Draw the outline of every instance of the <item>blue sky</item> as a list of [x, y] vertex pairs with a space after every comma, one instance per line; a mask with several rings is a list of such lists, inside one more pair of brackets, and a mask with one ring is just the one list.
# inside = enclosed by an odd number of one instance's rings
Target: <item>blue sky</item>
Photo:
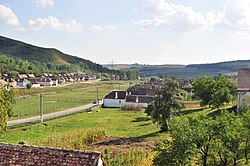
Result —
[[104, 64], [110, 63], [112, 60], [116, 63], [166, 64], [185, 64], [206, 63], [236, 60], [250, 59], [250, 0], [138, 0], [28, 0], [0, 0], [0, 35], [20, 40], [43, 47], [56, 48], [65, 53], [88, 59], [97, 63]]

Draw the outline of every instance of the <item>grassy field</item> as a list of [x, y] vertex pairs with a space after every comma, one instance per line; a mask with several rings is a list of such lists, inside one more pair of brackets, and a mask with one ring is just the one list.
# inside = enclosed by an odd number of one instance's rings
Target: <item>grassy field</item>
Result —
[[[118, 108], [111, 109], [109, 108], [99, 108], [98, 110], [94, 110], [89, 113], [85, 112], [53, 120], [48, 121], [43, 124], [37, 124], [8, 130], [7, 134], [1, 137], [0, 138], [0, 142], [12, 143], [16, 144], [21, 141], [26, 141], [30, 145], [54, 147], [70, 149], [74, 149], [96, 151], [106, 152], [104, 151], [108, 149], [112, 159], [110, 161], [114, 161], [115, 158], [118, 161], [128, 158], [129, 153], [140, 152], [140, 155], [135, 155], [142, 159], [146, 159], [151, 158], [150, 161], [146, 160], [145, 163], [151, 162], [155, 153], [151, 151], [157, 141], [168, 139], [171, 140], [169, 133], [160, 133], [158, 128], [145, 113], [141, 112], [123, 111]], [[199, 114], [206, 114], [211, 116], [215, 116], [219, 114], [221, 110], [206, 108], [193, 108], [191, 109], [184, 109], [181, 111], [176, 113], [175, 117], [180, 118], [183, 116], [195, 116]], [[229, 108], [233, 106], [226, 106], [223, 108]], [[105, 156], [105, 161], [109, 161], [106, 157]], [[141, 162], [141, 159], [135, 162]], [[85, 144], [82, 142], [88, 142]], [[113, 163], [108, 165], [114, 165]]]
[[120, 82], [114, 82], [111, 85], [110, 82], [105, 82], [99, 81], [101, 82], [85, 83], [80, 83], [70, 84], [65, 86], [53, 87], [49, 87], [33, 89], [15, 89], [15, 91], [17, 98], [16, 102], [13, 106], [14, 115], [9, 119], [11, 120], [23, 118], [39, 115], [39, 100], [40, 100], [39, 96], [42, 92], [44, 94], [43, 101], [44, 99], [43, 110], [44, 114], [66, 109], [83, 105], [91, 102], [97, 99], [97, 87], [98, 89], [98, 95], [99, 99], [108, 93], [113, 90], [125, 90], [130, 86], [130, 82], [126, 81]]
[[[18, 143], [20, 141], [27, 141], [29, 145], [38, 140], [47, 138], [56, 134], [78, 129], [93, 129], [93, 130], [101, 128], [105, 129], [107, 135], [117, 138], [127, 138], [132, 137], [149, 139], [152, 138], [154, 139], [161, 135], [158, 133], [159, 129], [146, 115], [145, 113], [139, 112], [132, 112], [122, 111], [118, 108], [114, 109], [104, 108], [99, 108], [100, 112], [94, 111], [90, 113], [85, 112], [66, 117], [61, 118], [45, 122], [45, 125], [38, 124], [21, 128], [13, 129], [9, 130], [7, 134], [0, 138], [0, 142]], [[211, 116], [219, 115], [220, 110], [208, 108], [194, 108], [192, 109], [186, 109], [176, 113], [176, 116], [192, 116], [200, 114], [207, 114]], [[229, 108], [232, 106], [227, 106], [223, 108]]]
[[82, 128], [83, 129], [96, 129], [101, 128], [105, 129], [107, 135], [117, 138], [129, 137], [133, 137], [150, 138], [158, 135], [159, 128], [155, 125], [152, 122], [146, 115], [145, 113], [137, 112], [125, 112], [118, 109], [108, 109], [100, 108], [100, 112], [93, 111], [92, 113], [85, 113], [77, 114], [67, 117], [57, 119], [46, 122], [46, 126], [44, 125], [38, 124], [31, 126], [7, 131], [9, 132], [4, 136], [0, 138], [0, 142], [18, 143], [20, 141], [27, 141], [29, 145], [38, 140], [47, 138], [56, 134], [74, 130]]

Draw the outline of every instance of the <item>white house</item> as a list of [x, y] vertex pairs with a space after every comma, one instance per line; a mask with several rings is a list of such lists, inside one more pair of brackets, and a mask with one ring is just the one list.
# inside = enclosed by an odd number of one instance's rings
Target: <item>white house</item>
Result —
[[250, 104], [250, 69], [248, 68], [244, 68], [246, 69], [241, 69], [238, 71], [237, 84], [238, 99], [237, 106], [237, 110], [239, 110], [241, 105], [243, 104], [247, 104], [249, 108]]
[[107, 95], [103, 98], [103, 107], [116, 108], [117, 108], [121, 107], [124, 103], [126, 98], [127, 92], [125, 91], [113, 91]]

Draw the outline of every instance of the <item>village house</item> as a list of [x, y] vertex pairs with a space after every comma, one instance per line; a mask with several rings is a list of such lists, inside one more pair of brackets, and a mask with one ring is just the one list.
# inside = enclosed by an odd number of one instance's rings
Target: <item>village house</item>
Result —
[[237, 109], [239, 112], [240, 107], [242, 104], [246, 104], [249, 108], [250, 104], [250, 70], [249, 68], [245, 68], [243, 69], [239, 69], [237, 79], [237, 90], [238, 96]]
[[93, 166], [102, 166], [106, 165], [104, 160], [103, 157], [100, 152], [81, 151], [77, 150], [71, 150], [54, 148], [44, 147], [30, 146], [25, 144], [23, 145], [19, 144], [19, 145], [3, 143], [0, 142], [0, 165], [35, 165], [33, 166], [40, 165], [51, 165], [55, 166], [68, 165], [74, 166], [72, 165]]
[[113, 108], [117, 108], [121, 107], [124, 103], [127, 95], [127, 92], [125, 91], [113, 91], [107, 95], [103, 98], [103, 107]]
[[16, 80], [15, 78], [16, 86], [16, 87], [23, 88], [27, 88], [27, 84], [30, 82], [25, 78], [17, 78]]
[[39, 77], [41, 78], [35, 77], [37, 78], [29, 78], [29, 80], [33, 85], [36, 84], [40, 84], [40, 86], [53, 86], [54, 83], [53, 83], [52, 79], [48, 78]]
[[107, 95], [103, 98], [103, 107], [119, 108], [125, 105], [141, 106], [145, 108], [147, 107], [149, 103], [153, 101], [156, 96], [157, 90], [159, 87], [160, 89], [160, 84], [158, 85], [151, 83], [150, 84], [146, 83], [147, 84], [138, 84], [127, 89], [129, 90], [125, 91], [113, 91]]

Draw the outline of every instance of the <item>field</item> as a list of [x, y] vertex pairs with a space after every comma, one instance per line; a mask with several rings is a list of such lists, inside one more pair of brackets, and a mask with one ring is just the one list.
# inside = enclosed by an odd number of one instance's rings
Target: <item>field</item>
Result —
[[5, 136], [0, 138], [0, 142], [17, 143], [21, 141], [26, 141], [30, 144], [32, 144], [38, 140], [48, 139], [54, 135], [70, 131], [81, 129], [88, 130], [104, 129], [109, 138], [114, 140], [122, 138], [142, 138], [141, 142], [148, 141], [157, 136], [162, 134], [157, 133], [159, 130], [146, 115], [145, 113], [137, 112], [125, 112], [118, 109], [108, 109], [100, 108], [98, 113], [96, 110], [91, 113], [85, 113], [77, 114], [67, 117], [57, 119], [46, 122], [45, 125], [38, 124], [21, 128], [10, 130], [8, 132]]
[[[85, 112], [66, 117], [61, 118], [45, 122], [45, 125], [37, 124], [33, 125], [15, 129], [10, 129], [4, 137], [0, 137], [0, 142], [17, 143], [21, 141], [26, 141], [30, 144], [32, 144], [38, 140], [48, 139], [54, 135], [62, 133], [69, 131], [73, 131], [79, 129], [90, 130], [100, 129], [104, 129], [106, 133], [110, 138], [108, 139], [116, 139], [125, 138], [124, 143], [130, 139], [134, 140], [136, 143], [138, 139], [140, 143], [141, 142], [148, 141], [150, 146], [163, 135], [167, 135], [158, 132], [159, 128], [147, 117], [145, 113], [141, 112], [122, 111], [118, 107], [117, 109], [99, 108], [99, 111], [95, 110], [90, 113]], [[180, 116], [193, 116], [196, 114], [207, 114], [213, 116], [217, 115], [219, 112], [219, 110], [215, 110], [208, 108], [202, 108], [196, 109], [191, 109], [183, 110], [175, 115]]]
[[113, 82], [111, 85], [110, 82], [105, 82], [99, 81], [101, 82], [86, 83], [82, 83], [70, 84], [65, 86], [53, 87], [49, 87], [33, 89], [14, 89], [17, 97], [16, 102], [13, 106], [14, 115], [9, 119], [11, 120], [23, 118], [39, 115], [39, 111], [40, 93], [44, 94], [43, 97], [43, 111], [45, 114], [62, 110], [83, 105], [85, 104], [92, 103], [92, 101], [97, 99], [97, 90], [98, 92], [98, 98], [100, 99], [106, 94], [113, 90], [124, 90], [128, 88], [131, 84], [130, 82]]

